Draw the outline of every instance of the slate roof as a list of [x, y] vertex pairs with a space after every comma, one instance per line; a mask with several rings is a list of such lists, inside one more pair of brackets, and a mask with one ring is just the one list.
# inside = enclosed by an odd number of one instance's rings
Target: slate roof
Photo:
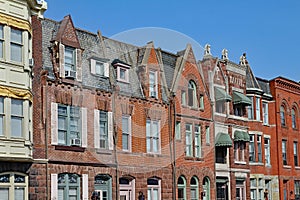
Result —
[[174, 76], [175, 69], [177, 58], [178, 57], [174, 54], [169, 53], [164, 51], [161, 51], [163, 65], [165, 73], [165, 74], [167, 85], [170, 91], [171, 88]]
[[256, 77], [253, 74], [253, 73], [249, 65], [248, 64], [246, 71], [246, 88], [252, 88], [261, 89], [259, 84], [257, 80], [256, 81]]
[[263, 91], [265, 94], [272, 96], [271, 94], [269, 81], [258, 77], [256, 77], [256, 81], [257, 79], [259, 86], [260, 84], [260, 87]]

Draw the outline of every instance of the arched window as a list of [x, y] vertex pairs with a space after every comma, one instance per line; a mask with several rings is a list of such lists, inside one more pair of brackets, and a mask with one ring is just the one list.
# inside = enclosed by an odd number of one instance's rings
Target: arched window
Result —
[[293, 129], [297, 128], [296, 119], [297, 119], [296, 114], [296, 110], [294, 107], [291, 112], [292, 122], [292, 127]]
[[148, 179], [147, 180], [147, 199], [150, 200], [157, 200], [161, 199], [160, 193], [161, 188], [160, 184], [160, 180], [156, 178], [150, 178]]
[[178, 179], [177, 185], [178, 189], [178, 193], [177, 194], [178, 200], [186, 200], [186, 181], [184, 177], [182, 176], [181, 175]]
[[190, 190], [191, 200], [198, 200], [199, 198], [198, 179], [196, 177], [192, 177], [190, 181]]
[[135, 192], [134, 194], [135, 186], [135, 179], [134, 179], [131, 177], [121, 177], [123, 178], [119, 178], [120, 192], [120, 199], [133, 200], [135, 199]]
[[97, 196], [104, 200], [112, 199], [112, 184], [111, 177], [109, 175], [105, 174], [100, 174], [96, 176], [95, 177], [94, 182], [95, 192]]
[[63, 174], [58, 174], [58, 199], [79, 199], [80, 197], [80, 178], [77, 174], [61, 173]]
[[203, 180], [203, 193], [202, 197], [204, 197], [201, 199], [206, 200], [210, 200], [210, 179], [207, 177], [206, 176]]
[[196, 88], [197, 90], [195, 82], [191, 80], [190, 82], [189, 80], [188, 89], [188, 105], [192, 107], [197, 107], [197, 95]]
[[13, 173], [7, 172], [9, 173], [4, 173], [0, 175], [0, 199], [26, 199], [26, 196], [28, 196], [28, 178], [27, 176], [22, 174]]
[[285, 111], [285, 107], [282, 105], [280, 108], [280, 114], [281, 124], [282, 126], [286, 126]]

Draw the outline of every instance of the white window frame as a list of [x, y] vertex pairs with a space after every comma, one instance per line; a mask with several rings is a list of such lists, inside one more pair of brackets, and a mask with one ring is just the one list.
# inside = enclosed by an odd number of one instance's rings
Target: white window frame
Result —
[[[147, 153], [149, 153], [160, 154], [161, 148], [161, 144], [160, 127], [160, 121], [158, 120], [153, 120], [147, 119], [146, 122], [146, 139]], [[157, 147], [157, 151], [154, 150], [154, 141], [157, 140], [158, 145]], [[154, 124], [156, 123], [157, 125], [157, 135], [155, 136]]]
[[298, 147], [298, 143], [299, 142], [295, 141], [293, 143], [293, 152], [294, 162], [294, 166], [299, 166], [299, 158]]
[[[194, 175], [191, 179], [190, 184], [190, 190], [191, 200], [198, 200], [199, 198], [199, 182], [197, 177], [195, 176]], [[196, 194], [195, 198], [192, 198], [192, 191], [195, 191], [195, 195]], [[191, 184], [193, 178], [196, 182], [196, 184], [194, 185]]]
[[[245, 195], [246, 192], [245, 181], [243, 181], [243, 184], [240, 184], [236, 183], [236, 192], [238, 188], [240, 191], [240, 195], [241, 197], [240, 198], [236, 197], [236, 200], [245, 200], [246, 198], [245, 199], [246, 193]], [[236, 182], [238, 182], [237, 180]]]
[[5, 132], [4, 129], [5, 126], [3, 125], [5, 125], [4, 122], [5, 113], [4, 108], [4, 97], [1, 97], [0, 95], [0, 136], [3, 136]]
[[[65, 46], [64, 49], [64, 70], [67, 71], [72, 71], [76, 72], [76, 48], [68, 46]], [[71, 62], [67, 62], [67, 53], [65, 52], [70, 52], [72, 56], [69, 58], [71, 58]]]
[[[24, 52], [23, 47], [24, 45], [23, 32], [22, 30], [11, 27], [10, 28], [10, 35], [11, 33], [10, 38], [10, 60], [14, 62], [22, 63], [23, 61], [23, 50]], [[16, 49], [13, 49], [13, 46], [17, 48], [21, 51], [20, 53], [20, 57], [16, 58], [18, 59], [13, 59], [13, 51], [14, 53]], [[13, 31], [14, 32], [19, 33], [18, 36], [20, 36], [21, 41], [14, 41], [12, 38]]]
[[4, 25], [0, 25], [0, 59], [3, 59], [4, 57], [4, 51], [5, 53], [4, 48], [5, 50], [4, 46], [5, 48], [4, 32]]
[[297, 112], [295, 108], [292, 108], [291, 112], [292, 124], [292, 128], [295, 129], [297, 128], [297, 117], [296, 112]]
[[[70, 188], [74, 189], [75, 187], [76, 189], [76, 194], [71, 195], [73, 196], [76, 195], [76, 199], [80, 199], [80, 189], [81, 191], [80, 176], [78, 174], [72, 173], [62, 173], [62, 174], [58, 174], [57, 185], [58, 187], [57, 186], [58, 198], [59, 196], [59, 190], [62, 190], [63, 192], [63, 199], [69, 199], [70, 195]], [[78, 182], [74, 183], [69, 182], [70, 178], [69, 176], [75, 176], [77, 181]], [[65, 183], [58, 183], [60, 175], [62, 176], [66, 176], [64, 178]]]
[[[157, 98], [158, 96], [158, 74], [157, 76], [158, 72], [156, 71], [154, 71], [150, 70], [149, 73], [149, 97]], [[153, 76], [154, 80], [154, 81], [152, 84], [151, 76]]]
[[[150, 200], [161, 200], [161, 180], [159, 179], [153, 178], [149, 178], [152, 179], [156, 179], [158, 181], [158, 185], [149, 185], [148, 183], [148, 179], [147, 182], [147, 199]], [[156, 198], [154, 198], [154, 194], [154, 190], [157, 190], [158, 194], [158, 199]], [[150, 193], [151, 196], [149, 198], [149, 191]], [[151, 198], [152, 196], [153, 198]]]
[[[183, 198], [180, 198], [177, 196], [178, 198], [178, 200], [187, 200], [186, 193], [186, 181], [185, 177], [181, 176], [180, 176], [177, 181], [177, 194], [179, 193], [179, 188], [181, 190], [182, 188], [183, 192]], [[180, 177], [183, 181], [183, 184], [178, 184], [178, 181]]]
[[[100, 110], [99, 111], [99, 148], [102, 149], [109, 149], [109, 145], [108, 130], [108, 112]], [[103, 126], [104, 130], [104, 132], [101, 131], [101, 126]], [[104, 146], [102, 146], [101, 141], [104, 141]], [[102, 119], [101, 117], [102, 115]]]
[[269, 123], [268, 108], [268, 102], [264, 102], [262, 103], [263, 107], [263, 123], [264, 125], [268, 125]]
[[245, 160], [245, 142], [241, 141], [234, 141], [234, 160], [238, 162], [244, 162]]
[[[250, 139], [249, 144], [249, 162], [256, 162], [256, 158], [255, 151], [256, 153], [255, 148], [255, 135], [253, 134], [249, 134]], [[253, 160], [250, 160], [250, 156], [251, 152], [253, 155]]]
[[[122, 149], [123, 151], [127, 151], [131, 152], [132, 145], [130, 144], [132, 144], [131, 139], [132, 141], [131, 128], [131, 116], [127, 115], [123, 115], [122, 117]], [[127, 140], [128, 148], [126, 148], [128, 149], [124, 148], [123, 141], [123, 136], [127, 136], [127, 138], [128, 142]], [[127, 125], [128, 129], [126, 132], [124, 131], [123, 126], [124, 121], [123, 120], [126, 120]]]
[[197, 92], [197, 88], [196, 83], [192, 80], [190, 80], [188, 84], [188, 106], [193, 107], [191, 108], [196, 108], [198, 107]]
[[210, 144], [210, 127], [208, 126], [206, 126], [205, 129], [206, 143], [206, 144]]
[[261, 135], [257, 135], [257, 155], [258, 153], [257, 157], [257, 161], [261, 163], [263, 161], [262, 158], [262, 136]]
[[[5, 182], [1, 182], [0, 184], [0, 188], [3, 189], [8, 189], [8, 200], [12, 200], [16, 199], [15, 196], [15, 190], [21, 188], [25, 189], [24, 190], [23, 196], [24, 200], [28, 200], [28, 177], [26, 174], [11, 172], [3, 172], [5, 173], [1, 173], [0, 176], [9, 176], [7, 180]], [[22, 179], [21, 180], [16, 177], [17, 176], [24, 177], [24, 183]], [[16, 183], [16, 181], [21, 181], [18, 183]]]
[[265, 165], [269, 166], [271, 165], [270, 150], [270, 138], [266, 137], [264, 139], [265, 157]]
[[129, 182], [129, 184], [119, 184], [120, 194], [120, 196], [122, 192], [125, 192], [129, 194], [129, 199], [127, 200], [135, 200], [135, 179], [129, 180], [131, 179], [124, 177], [119, 178], [122, 179], [127, 179]]
[[283, 165], [288, 165], [287, 154], [288, 156], [287, 151], [287, 140], [282, 140], [282, 155]]
[[194, 125], [194, 157], [199, 158], [203, 157], [202, 156], [202, 147], [201, 143], [202, 145], [201, 138], [201, 126], [199, 125]]
[[181, 122], [180, 121], [176, 121], [175, 130], [175, 139], [177, 140], [181, 140]]
[[248, 96], [248, 97], [251, 101], [251, 105], [247, 106], [248, 118], [249, 119], [253, 120], [254, 119], [253, 104], [253, 96]]
[[204, 108], [204, 95], [202, 94], [200, 94], [199, 103], [199, 107], [202, 111]]
[[192, 157], [193, 155], [193, 139], [192, 135], [193, 125], [191, 124], [186, 124], [185, 129], [186, 130], [185, 135], [185, 155], [188, 157]]
[[[24, 114], [24, 101], [20, 99], [11, 99], [11, 137], [17, 137], [19, 138], [24, 137], [23, 134], [23, 130]], [[21, 113], [19, 113], [13, 114], [13, 109], [14, 102], [19, 102], [21, 107], [20, 109]], [[14, 121], [17, 120], [20, 124], [20, 129], [18, 133], [14, 133], [15, 129], [16, 130], [15, 126], [18, 124], [14, 124], [13, 121]]]
[[284, 106], [282, 104], [280, 107], [280, 112], [281, 126], [286, 126], [286, 116], [285, 115], [286, 111]]
[[[95, 59], [91, 59], [90, 61], [91, 67], [91, 73], [98, 76], [105, 77], [109, 77], [109, 63], [99, 60]], [[100, 70], [101, 66], [103, 68], [102, 71]]]
[[182, 90], [181, 91], [181, 105], [186, 106], [187, 105], [186, 102], [186, 91]]
[[[129, 81], [129, 68], [127, 67], [118, 65], [117, 68], [117, 79], [118, 81], [128, 83]], [[124, 71], [124, 78], [122, 77], [121, 76], [121, 71]]]
[[261, 120], [260, 111], [260, 97], [256, 97], [256, 104], [255, 102], [256, 106], [255, 108], [256, 110], [256, 120], [259, 121]]

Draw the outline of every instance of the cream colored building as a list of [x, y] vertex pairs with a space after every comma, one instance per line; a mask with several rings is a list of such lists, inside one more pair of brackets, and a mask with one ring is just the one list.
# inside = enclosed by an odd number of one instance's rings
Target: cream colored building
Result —
[[43, 18], [43, 13], [47, 7], [46, 2], [33, 0], [1, 0], [0, 3], [0, 162], [3, 162], [0, 167], [0, 197], [6, 199], [28, 199], [28, 176], [25, 169], [33, 162], [32, 151], [33, 144], [32, 125], [32, 69], [34, 62], [32, 58], [32, 35], [31, 16], [36, 15]]

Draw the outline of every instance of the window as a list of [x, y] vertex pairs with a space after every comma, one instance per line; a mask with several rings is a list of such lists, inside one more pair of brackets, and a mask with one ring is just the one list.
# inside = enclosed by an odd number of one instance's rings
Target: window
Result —
[[300, 180], [295, 180], [294, 182], [294, 186], [295, 190], [294, 188], [295, 192], [294, 191], [295, 194], [295, 199], [298, 199], [296, 200], [300, 199]]
[[180, 140], [181, 138], [181, 122], [177, 121], [176, 123], [175, 130], [175, 136], [176, 140]]
[[147, 148], [147, 152], [150, 153], [159, 153], [160, 149], [160, 136], [159, 125], [159, 121], [151, 120], [148, 119], [146, 123], [146, 132]]
[[22, 174], [12, 173], [2, 173], [4, 174], [0, 174], [0, 195], [1, 199], [9, 200], [20, 199], [28, 199], [28, 177]]
[[81, 136], [80, 138], [81, 133], [80, 128], [80, 120], [81, 120], [79, 107], [70, 106], [64, 105], [58, 105], [58, 144], [70, 146], [71, 145], [76, 145], [80, 146], [81, 142], [80, 141]]
[[258, 97], [256, 97], [256, 120], [260, 121], [260, 98]]
[[152, 97], [157, 98], [158, 93], [157, 92], [157, 72], [155, 71], [150, 71], [149, 74], [149, 96]]
[[217, 177], [216, 188], [217, 186], [217, 195], [216, 193], [217, 198], [215, 199], [220, 200], [226, 200], [230, 199], [228, 197], [228, 178], [224, 177]]
[[262, 148], [261, 135], [257, 135], [257, 146], [258, 158], [258, 162], [262, 162]]
[[177, 184], [177, 189], [178, 187], [177, 194], [178, 200], [186, 200], [186, 181], [184, 177], [182, 176], [181, 175], [178, 179]]
[[130, 177], [131, 178], [121, 178], [119, 179], [120, 189], [120, 198], [118, 199], [123, 200], [135, 200], [134, 192], [135, 186], [135, 180]]
[[251, 162], [255, 162], [255, 146], [254, 141], [255, 143], [254, 138], [255, 138], [254, 135], [248, 135], [250, 136], [249, 149], [249, 161]]
[[216, 149], [216, 163], [226, 164], [227, 162], [227, 147], [219, 146], [217, 146]]
[[4, 120], [3, 122], [4, 116], [4, 98], [2, 97], [0, 97], [0, 135], [3, 135], [4, 133], [4, 129], [3, 131], [4, 127]]
[[80, 177], [76, 174], [72, 174], [64, 173], [62, 174], [58, 174], [58, 180], [57, 178], [58, 184], [58, 199], [80, 199]]
[[240, 180], [236, 180], [236, 200], [245, 200], [245, 194], [246, 190], [245, 188], [244, 181]]
[[131, 151], [131, 122], [130, 124], [131, 120], [131, 117], [129, 116], [122, 116], [122, 150], [127, 151]]
[[195, 157], [201, 157], [201, 133], [200, 131], [201, 127], [197, 125], [195, 125], [194, 136], [194, 141], [195, 153]]
[[4, 44], [4, 34], [3, 25], [0, 25], [0, 58], [3, 58], [3, 54]]
[[253, 115], [254, 115], [253, 112], [253, 97], [249, 97], [248, 95], [248, 97], [251, 101], [251, 105], [250, 105], [247, 107], [248, 119], [253, 119], [254, 118]]
[[285, 110], [284, 106], [281, 106], [280, 109], [280, 114], [281, 124], [282, 126], [286, 126], [285, 114]]
[[181, 104], [185, 106], [186, 104], [186, 92], [182, 90], [181, 93]]
[[22, 52], [23, 44], [22, 35], [22, 31], [17, 29], [11, 28], [11, 44], [10, 42], [11, 48], [10, 46], [11, 60], [13, 60], [11, 61], [22, 62]]
[[148, 200], [159, 200], [161, 199], [160, 192], [161, 194], [160, 190], [161, 190], [160, 184], [160, 180], [156, 178], [150, 178], [148, 179], [147, 180], [147, 194]]
[[129, 77], [128, 72], [129, 68], [128, 70], [127, 68], [118, 66], [117, 69], [117, 79], [120, 81], [127, 82], [129, 81]]
[[261, 178], [251, 178], [250, 181], [250, 199], [253, 200], [263, 200], [264, 198], [264, 188], [263, 179]]
[[197, 107], [197, 97], [196, 86], [195, 82], [191, 81], [189, 81], [188, 88], [188, 105], [192, 107]]
[[65, 63], [64, 62], [65, 77], [70, 77], [75, 78], [76, 76], [76, 50], [75, 48], [66, 46], [65, 49], [64, 55], [64, 59]]
[[198, 179], [196, 177], [192, 177], [190, 181], [190, 192], [191, 200], [198, 200], [199, 198]]
[[292, 122], [292, 128], [295, 129], [297, 128], [296, 123], [296, 112], [294, 108], [293, 108], [291, 112]]
[[192, 124], [186, 124], [186, 156], [191, 156], [193, 155], [192, 142]]
[[203, 180], [203, 199], [208, 200], [210, 200], [210, 179], [207, 177], [206, 176]]
[[99, 121], [100, 135], [99, 139], [100, 137], [100, 141], [99, 145], [100, 144], [99, 148], [106, 149], [108, 149], [108, 121], [107, 112], [105, 111], [100, 111], [99, 114]]
[[265, 164], [267, 165], [271, 165], [270, 154], [270, 139], [268, 138], [264, 138], [265, 155]]
[[22, 137], [22, 131], [23, 111], [23, 100], [11, 99], [11, 136], [14, 137]]
[[200, 109], [204, 109], [204, 95], [201, 94], [200, 96], [199, 103], [199, 107]]
[[225, 101], [216, 101], [216, 105], [215, 109], [216, 107], [216, 112], [219, 113], [223, 113], [224, 115], [225, 111]]
[[298, 166], [298, 143], [296, 142], [293, 143], [294, 155], [294, 165], [297, 166]]
[[287, 146], [286, 145], [287, 141], [286, 140], [282, 140], [282, 155], [283, 165], [287, 165], [288, 164], [287, 159]]
[[101, 62], [97, 61], [95, 65], [95, 72], [97, 75], [104, 76], [105, 69], [104, 64], [105, 63]]
[[233, 107], [234, 111], [234, 115], [236, 116], [243, 117], [244, 113], [244, 106], [241, 104], [234, 104]]
[[210, 127], [208, 126], [206, 126], [205, 132], [206, 140], [206, 144], [210, 144]]
[[245, 142], [239, 141], [235, 141], [234, 144], [234, 155], [235, 161], [244, 161], [244, 156]]
[[263, 102], [262, 106], [263, 104], [263, 123], [264, 125], [268, 125], [269, 124], [268, 113], [268, 103], [267, 102]]
[[112, 180], [110, 176], [106, 174], [100, 174], [96, 176], [95, 175], [94, 184], [96, 194], [98, 197], [102, 197], [101, 200], [108, 200], [112, 199]]
[[91, 73], [97, 75], [102, 76], [109, 77], [109, 64], [104, 61], [97, 60], [93, 59], [90, 60], [91, 68]]

